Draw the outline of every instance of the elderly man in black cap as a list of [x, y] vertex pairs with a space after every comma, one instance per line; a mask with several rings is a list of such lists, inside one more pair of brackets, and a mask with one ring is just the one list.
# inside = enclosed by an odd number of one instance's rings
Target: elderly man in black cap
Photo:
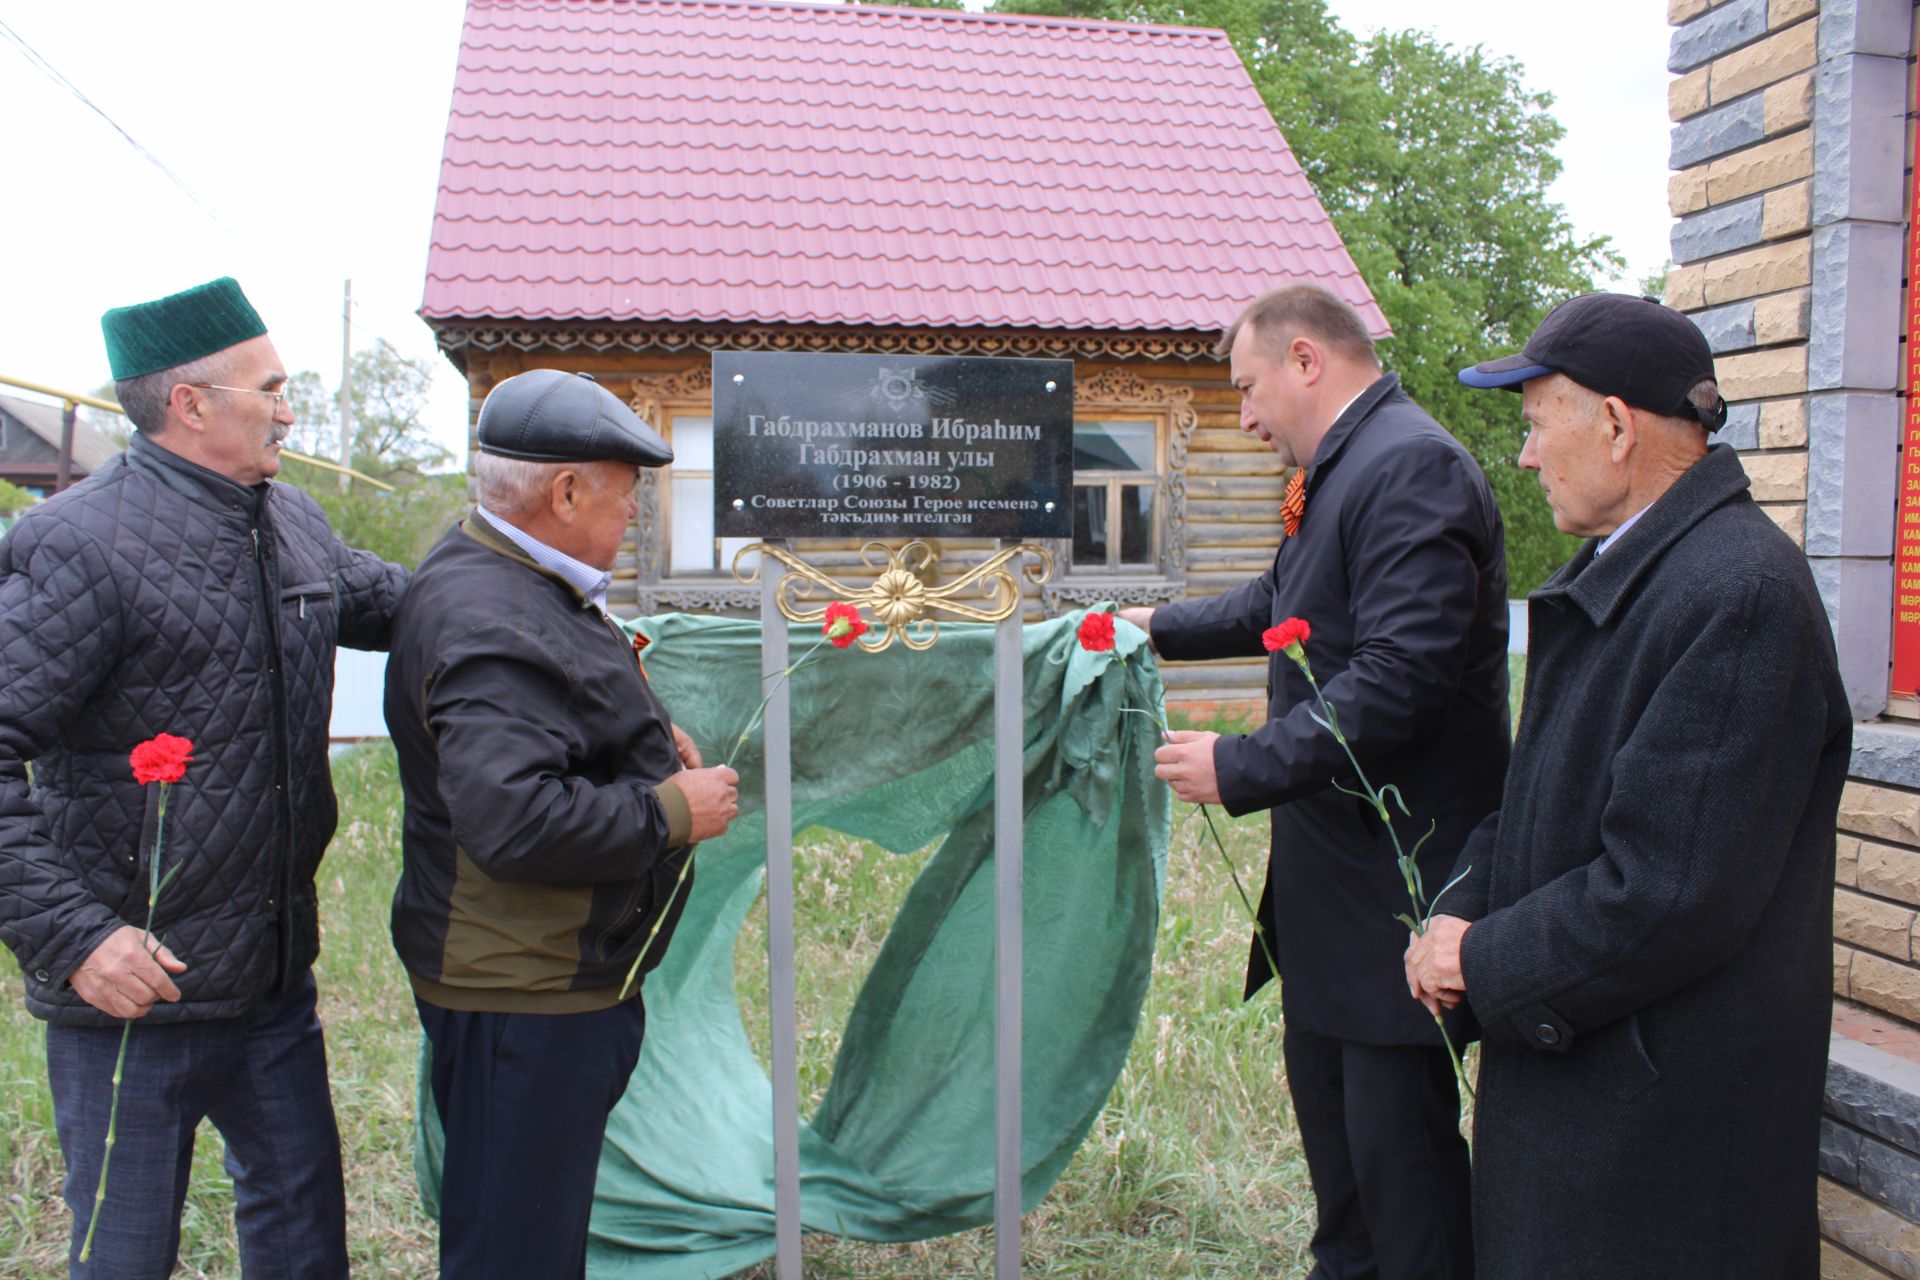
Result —
[[[0, 935], [20, 958], [29, 1010], [47, 1021], [48, 1068], [73, 1214], [73, 1276], [160, 1277], [172, 1272], [196, 1126], [206, 1117], [221, 1131], [235, 1183], [240, 1262], [248, 1275], [335, 1277], [347, 1275], [343, 1181], [312, 967], [318, 951], [315, 873], [337, 821], [326, 755], [336, 644], [382, 649], [407, 580], [404, 570], [340, 544], [311, 497], [272, 481], [293, 415], [285, 396], [287, 374], [259, 316], [230, 277], [152, 302], [107, 312], [101, 321], [119, 398], [137, 431], [124, 455], [21, 518], [0, 548]], [[165, 888], [152, 919], [158, 946], [143, 934], [161, 788], [140, 785], [128, 764], [131, 748], [163, 732], [192, 740], [195, 753], [165, 812]], [[86, 1260], [81, 1260], [106, 1146], [123, 1018], [140, 1020], [127, 1039], [113, 1157]]]
[[1433, 1008], [1465, 998], [1484, 1034], [1475, 1129], [1474, 1226], [1481, 1280], [1731, 1276], [1809, 1280], [1819, 1272], [1815, 1173], [1829, 1028], [1834, 822], [1848, 763], [1851, 723], [1827, 618], [1802, 553], [1753, 502], [1738, 455], [1706, 440], [1726, 419], [1707, 342], [1691, 321], [1649, 299], [1587, 294], [1554, 310], [1519, 354], [1462, 371], [1468, 386], [1519, 388], [1530, 432], [1519, 462], [1539, 474], [1559, 528], [1591, 540], [1531, 598], [1526, 698], [1501, 806], [1466, 843], [1440, 917], [1407, 950], [1408, 986]]
[[638, 468], [672, 461], [667, 444], [616, 397], [585, 376], [538, 369], [503, 381], [482, 405], [475, 462], [479, 507], [425, 557], [399, 621], [387, 677], [386, 717], [398, 751], [405, 798], [404, 871], [394, 900], [393, 931], [432, 1051], [431, 1091], [446, 1134], [441, 1200], [441, 1274], [533, 1280], [583, 1276], [589, 1215], [605, 1124], [638, 1058], [645, 1019], [642, 1002], [625, 977], [658, 961], [686, 898], [673, 889], [696, 841], [721, 834], [738, 811], [735, 772], [705, 767], [650, 688], [637, 649], [604, 609], [610, 567], [637, 509], [632, 497]]

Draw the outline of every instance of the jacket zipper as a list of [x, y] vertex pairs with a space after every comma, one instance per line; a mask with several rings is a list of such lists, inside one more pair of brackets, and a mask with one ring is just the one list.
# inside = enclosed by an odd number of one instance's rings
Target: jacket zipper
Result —
[[291, 981], [292, 931], [292, 861], [295, 844], [290, 753], [287, 748], [287, 713], [285, 702], [283, 659], [280, 643], [278, 616], [279, 603], [261, 541], [259, 524], [250, 529], [266, 625], [268, 673], [273, 711], [277, 809], [282, 837], [279, 859], [277, 900], [279, 945], [279, 971], [273, 990], [284, 993]]
[[[651, 882], [651, 876], [636, 876], [636, 883], [623, 905], [614, 923], [598, 940], [596, 948], [602, 961], [611, 957], [611, 936], [624, 927], [639, 911], [640, 898]], [[604, 611], [599, 611], [603, 622], [635, 663], [634, 672], [643, 694], [651, 698], [651, 689], [640, 676], [638, 656], [633, 650], [631, 641], [622, 628]], [[658, 713], [664, 715], [664, 706], [657, 708]]]

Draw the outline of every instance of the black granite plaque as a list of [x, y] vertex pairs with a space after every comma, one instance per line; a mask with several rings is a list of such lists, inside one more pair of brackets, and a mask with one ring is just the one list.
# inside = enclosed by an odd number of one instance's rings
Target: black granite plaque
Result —
[[713, 356], [715, 530], [718, 536], [887, 538], [972, 536], [1006, 538], [1068, 537], [1071, 533], [1073, 390], [1071, 361], [1002, 358], [719, 352]]

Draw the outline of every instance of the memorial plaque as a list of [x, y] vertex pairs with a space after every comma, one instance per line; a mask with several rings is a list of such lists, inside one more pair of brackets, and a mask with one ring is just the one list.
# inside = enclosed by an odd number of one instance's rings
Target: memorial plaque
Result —
[[774, 538], [1066, 537], [1071, 535], [1073, 394], [1072, 361], [1003, 358], [719, 352], [713, 356], [715, 530], [718, 536]]

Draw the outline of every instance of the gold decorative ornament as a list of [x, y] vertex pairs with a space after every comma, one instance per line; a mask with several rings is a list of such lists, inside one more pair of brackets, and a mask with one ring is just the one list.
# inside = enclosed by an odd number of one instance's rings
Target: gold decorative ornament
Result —
[[[775, 605], [790, 622], [823, 623], [827, 602], [813, 608], [803, 599], [822, 589], [829, 598], [864, 609], [884, 625], [855, 641], [866, 651], [879, 652], [898, 639], [909, 649], [923, 652], [937, 641], [938, 621], [929, 615], [936, 612], [951, 619], [998, 623], [1018, 610], [1023, 596], [1009, 564], [1026, 555], [1035, 560], [1018, 570], [1030, 583], [1041, 584], [1052, 574], [1052, 556], [1044, 547], [1028, 543], [1005, 548], [953, 581], [937, 587], [927, 586], [926, 576], [938, 563], [938, 554], [926, 541], [914, 540], [896, 549], [880, 541], [868, 541], [859, 552], [863, 564], [880, 571], [872, 582], [861, 587], [840, 582], [776, 544], [756, 543], [738, 550], [731, 569], [737, 581], [750, 585], [759, 582], [763, 560], [743, 569], [741, 561], [752, 553], [773, 559], [788, 569], [775, 590]], [[981, 605], [961, 603], [961, 596], [978, 596]]]

